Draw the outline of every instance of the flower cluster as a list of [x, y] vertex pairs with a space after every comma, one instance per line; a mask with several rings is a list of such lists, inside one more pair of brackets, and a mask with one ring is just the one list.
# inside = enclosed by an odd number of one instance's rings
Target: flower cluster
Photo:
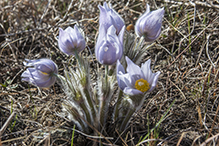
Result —
[[[113, 124], [122, 131], [125, 129], [130, 119], [135, 111], [139, 110], [148, 95], [156, 86], [160, 72], [152, 73], [150, 67], [151, 61], [150, 59], [144, 63], [142, 63], [140, 68], [137, 64], [141, 61], [148, 47], [145, 42], [150, 42], [156, 40], [159, 36], [161, 32], [162, 19], [164, 15], [164, 9], [162, 8], [151, 12], [148, 4], [146, 11], [137, 21], [135, 25], [135, 35], [125, 31], [125, 23], [122, 17], [113, 9], [111, 5], [104, 2], [103, 6], [99, 5], [100, 12], [98, 37], [95, 46], [95, 56], [99, 63], [105, 65], [102, 69], [93, 63], [97, 71], [91, 73], [96, 73], [97, 78], [91, 79], [89, 56], [84, 57], [79, 53], [86, 48], [86, 42], [84, 38], [82, 30], [75, 24], [73, 28], [69, 26], [65, 29], [59, 28], [58, 46], [61, 51], [66, 54], [75, 56], [78, 67], [76, 68], [71, 65], [64, 69], [64, 76], [58, 74], [58, 67], [53, 61], [49, 59], [27, 60], [26, 66], [28, 67], [21, 76], [23, 81], [26, 81], [40, 88], [49, 87], [53, 85], [57, 79], [67, 96], [67, 99], [63, 99], [63, 113], [72, 121], [77, 125], [77, 128], [87, 133], [91, 133], [93, 128], [103, 131], [106, 126], [108, 117], [111, 117]], [[117, 100], [113, 108], [113, 113], [109, 111], [111, 107], [109, 106], [114, 96]], [[116, 72], [109, 73], [109, 67], [112, 71], [114, 68]], [[115, 90], [117, 87], [119, 90]]]

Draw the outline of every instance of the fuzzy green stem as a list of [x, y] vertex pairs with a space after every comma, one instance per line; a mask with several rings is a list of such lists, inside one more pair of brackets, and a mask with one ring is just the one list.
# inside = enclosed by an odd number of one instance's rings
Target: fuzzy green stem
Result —
[[65, 104], [65, 102], [63, 105], [69, 113], [72, 113], [70, 114], [74, 117], [74, 121], [75, 119], [80, 125], [83, 130], [83, 131], [87, 131], [87, 129], [84, 123], [80, 117], [80, 116], [76, 108], [70, 107], [72, 106], [67, 104], [69, 103]]
[[[84, 101], [81, 101], [81, 103], [79, 103], [80, 106], [84, 112], [86, 117], [86, 119], [88, 123], [92, 123], [91, 120], [90, 114], [88, 109], [84, 103]], [[82, 98], [82, 100], [83, 100], [83, 99]], [[80, 101], [79, 100], [79, 102], [80, 102]]]
[[[88, 131], [81, 118], [77, 118], [76, 120], [77, 120], [84, 131]], [[73, 116], [76, 117], [77, 117], [77, 115]]]
[[75, 56], [78, 61], [80, 69], [82, 67], [81, 60], [79, 56], [77, 51], [75, 50], [74, 52]]
[[100, 114], [100, 125], [103, 126], [104, 126], [105, 121], [105, 117], [107, 114], [108, 105], [106, 104], [105, 99], [106, 101], [105, 97], [101, 97], [100, 106], [100, 112], [99, 110]]
[[137, 47], [136, 45], [135, 49], [139, 48], [139, 47], [142, 43], [144, 41], [144, 37], [142, 36], [137, 44]]
[[113, 116], [114, 120], [115, 121], [116, 121], [118, 117], [119, 113], [119, 109], [120, 105], [122, 102], [121, 103], [122, 99], [123, 91], [121, 90], [119, 90], [119, 94], [118, 97], [114, 111], [114, 118]]
[[120, 130], [122, 133], [123, 129], [124, 131], [127, 125], [130, 120], [130, 119], [135, 111], [134, 109], [129, 109], [128, 113], [127, 113], [125, 118], [124, 118], [120, 127]]
[[[61, 76], [63, 75], [55, 74], [56, 73], [52, 74], [55, 75], [58, 79], [62, 80], [62, 81], [67, 83], [67, 85], [72, 92], [75, 93], [76, 93], [75, 89], [72, 87], [73, 86], [69, 84], [71, 83], [67, 82], [71, 79], [70, 78], [68, 74], [66, 74], [66, 77]], [[68, 80], [65, 79], [68, 78]]]
[[106, 64], [105, 69], [105, 83], [103, 83], [103, 94], [100, 99], [100, 105], [99, 110], [100, 122], [101, 126], [104, 126], [106, 118], [104, 117], [107, 117], [108, 113], [108, 108], [109, 104], [108, 106], [107, 96], [108, 92], [107, 93], [108, 89], [108, 67]]
[[91, 109], [91, 114], [94, 120], [96, 117], [96, 109], [93, 102], [91, 98], [88, 90], [86, 90], [90, 88], [85, 88], [83, 89], [88, 103]]
[[64, 77], [61, 75], [55, 73], [51, 74], [53, 75], [60, 79], [61, 80], [66, 81], [65, 77]]
[[107, 89], [108, 76], [108, 65], [106, 65], [105, 68], [105, 83]]

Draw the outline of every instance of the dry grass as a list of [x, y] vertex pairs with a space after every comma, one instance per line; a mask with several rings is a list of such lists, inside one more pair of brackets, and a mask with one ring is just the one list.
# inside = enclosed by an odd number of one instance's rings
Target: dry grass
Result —
[[[152, 10], [158, 7], [165, 7], [165, 18], [163, 22], [162, 34], [153, 47], [148, 50], [145, 59], [152, 58], [154, 71], [161, 70], [161, 75], [157, 87], [153, 92], [150, 99], [146, 102], [140, 111], [136, 113], [126, 131], [118, 136], [114, 131], [115, 135], [111, 136], [109, 140], [112, 144], [119, 145], [135, 145], [149, 133], [149, 138], [142, 140], [140, 145], [179, 145], [183, 146], [198, 145], [219, 145], [218, 137], [219, 129], [219, 118], [218, 114], [219, 106], [219, 28], [219, 2], [216, 0], [206, 0], [206, 3], [199, 0], [192, 2], [188, 0], [183, 3], [175, 1], [165, 0], [147, 0], [143, 2], [140, 0], [123, 0], [119, 2], [112, 0], [114, 8], [119, 12], [126, 22], [126, 27], [130, 24], [134, 24], [139, 15], [145, 11], [146, 2], [150, 4]], [[43, 1], [37, 0], [23, 0], [15, 1], [1, 0], [0, 5], [0, 107], [0, 145], [71, 145], [73, 124], [58, 116], [62, 99], [66, 97], [56, 83], [53, 88], [43, 89], [40, 93], [37, 88], [21, 81], [20, 75], [25, 69], [22, 63], [25, 58], [32, 59], [46, 57], [51, 59], [58, 64], [61, 74], [63, 70], [63, 65], [67, 58], [57, 47], [58, 28], [63, 27], [72, 26], [77, 23], [85, 32], [87, 44], [93, 52], [98, 28], [98, 19], [99, 11], [97, 5], [103, 2], [99, 0], [82, 1], [54, 0]], [[75, 130], [74, 141], [74, 145], [92, 145], [93, 141], [99, 141], [100, 139], [87, 135]], [[167, 114], [159, 126], [155, 126], [166, 112]], [[107, 141], [103, 141], [103, 146], [110, 143]], [[167, 113], [168, 107], [171, 110]], [[173, 106], [170, 105], [175, 100]], [[148, 132], [153, 128], [153, 132]]]

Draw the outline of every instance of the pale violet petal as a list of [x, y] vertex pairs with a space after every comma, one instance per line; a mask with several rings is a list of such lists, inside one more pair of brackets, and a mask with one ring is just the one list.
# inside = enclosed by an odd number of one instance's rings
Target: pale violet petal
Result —
[[123, 75], [125, 73], [125, 69], [124, 68], [121, 64], [119, 60], [117, 60], [117, 73], [122, 72]]
[[122, 45], [123, 48], [123, 38], [125, 30], [125, 26], [123, 26], [123, 27], [118, 35], [118, 37], [120, 41], [120, 42]]
[[69, 26], [64, 30], [66, 33], [69, 33], [72, 34], [70, 33], [74, 34], [75, 32], [73, 28]]
[[143, 74], [141, 69], [138, 65], [134, 64], [127, 56], [125, 57], [127, 64], [127, 70], [126, 68], [127, 72], [131, 75], [129, 76], [136, 76], [134, 77], [140, 76], [137, 78], [142, 78], [143, 76]]
[[144, 93], [136, 89], [128, 87], [126, 87], [126, 89], [125, 87], [123, 91], [125, 94], [132, 95], [137, 95], [142, 94]]
[[142, 63], [141, 68], [142, 71], [144, 76], [144, 79], [148, 81], [149, 84], [152, 84], [152, 81], [150, 79], [152, 76], [152, 72], [150, 67], [151, 61], [149, 58], [145, 63]]
[[149, 92], [151, 92], [156, 86], [158, 79], [158, 78], [160, 74], [159, 70], [158, 72], [154, 73], [154, 75], [152, 83], [150, 86], [151, 86]]
[[121, 74], [121, 73], [120, 71], [117, 75], [117, 81], [119, 86], [123, 91], [126, 86], [127, 88], [127, 85], [125, 81], [126, 75], [125, 74]]
[[59, 31], [59, 35], [58, 44], [60, 50], [65, 53], [69, 55], [70, 55], [72, 54], [68, 54], [72, 52], [72, 49], [70, 49], [74, 47], [72, 43], [71, 44], [71, 40], [69, 34], [62, 29], [60, 27]]
[[99, 25], [104, 25], [106, 30], [107, 29], [109, 28], [111, 24], [110, 17], [107, 11], [103, 6], [100, 5], [98, 6], [100, 10], [99, 23]]
[[150, 11], [150, 7], [147, 3], [146, 12], [144, 14], [140, 16], [136, 22], [135, 27], [135, 31], [136, 35], [141, 37], [143, 35], [142, 32], [142, 31], [140, 27], [140, 23], [144, 18], [145, 20], [145, 16], [146, 18]]
[[105, 25], [100, 25], [99, 28], [99, 32], [97, 40], [96, 47], [94, 47], [98, 49], [100, 47], [100, 43], [101, 45], [103, 41], [104, 42], [106, 40], [105, 36], [106, 38], [106, 34], [107, 32], [105, 28]]
[[119, 58], [116, 58], [117, 54], [116, 55], [117, 51], [116, 53], [116, 48], [113, 47], [110, 43], [106, 42], [106, 44], [100, 47], [100, 49], [98, 55], [99, 53], [99, 59], [101, 63], [106, 65], [110, 65], [114, 64], [117, 60]]
[[108, 2], [104, 2], [103, 6], [107, 12], [108, 11], [110, 10], [110, 9], [107, 3]]

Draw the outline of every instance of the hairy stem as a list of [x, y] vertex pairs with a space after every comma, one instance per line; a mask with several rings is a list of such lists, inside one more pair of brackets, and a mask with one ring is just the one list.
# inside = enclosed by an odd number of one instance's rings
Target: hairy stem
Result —
[[90, 95], [88, 90], [87, 89], [89, 88], [84, 88], [84, 94], [85, 92], [86, 99], [91, 109], [91, 115], [93, 120], [96, 119], [96, 108], [92, 99]]
[[130, 119], [135, 111], [134, 109], [129, 109], [129, 110], [122, 122], [121, 126], [120, 127], [120, 131], [126, 130], [125, 129], [127, 125], [130, 120]]
[[119, 113], [119, 108], [122, 102], [121, 103], [122, 99], [123, 91], [119, 89], [119, 93], [117, 101], [115, 107], [114, 112], [113, 116], [114, 115], [113, 119], [115, 120], [113, 121], [116, 121], [118, 117]]

